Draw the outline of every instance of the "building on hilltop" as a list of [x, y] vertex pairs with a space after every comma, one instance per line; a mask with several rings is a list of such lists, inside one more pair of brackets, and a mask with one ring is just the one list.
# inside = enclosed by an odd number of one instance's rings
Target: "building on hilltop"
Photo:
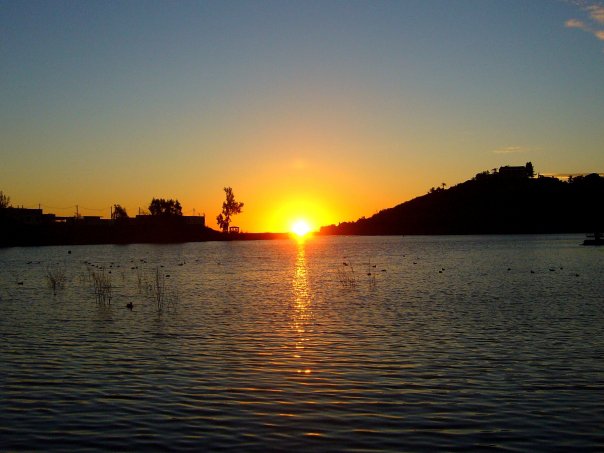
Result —
[[499, 168], [498, 174], [503, 177], [508, 178], [528, 178], [528, 174], [526, 166], [503, 166]]
[[205, 216], [169, 216], [157, 215], [139, 214], [133, 219], [135, 223], [139, 224], [152, 225], [164, 224], [176, 221], [177, 222], [187, 225], [193, 225], [203, 227], [205, 226]]
[[185, 223], [185, 224], [190, 225], [196, 225], [198, 226], [205, 227], [205, 216], [204, 216], [198, 215], [200, 216], [182, 216]]

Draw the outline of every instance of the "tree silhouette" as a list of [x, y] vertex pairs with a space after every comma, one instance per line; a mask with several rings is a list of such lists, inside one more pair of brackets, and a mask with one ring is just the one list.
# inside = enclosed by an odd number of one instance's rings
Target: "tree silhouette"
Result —
[[10, 197], [6, 195], [1, 191], [0, 192], [0, 208], [8, 208], [10, 205]]
[[241, 213], [244, 203], [236, 201], [231, 187], [225, 187], [224, 190], [226, 195], [226, 199], [222, 206], [222, 212], [218, 215], [216, 219], [219, 226], [224, 233], [228, 231], [232, 216]]
[[119, 221], [123, 221], [129, 218], [129, 217], [125, 208], [124, 208], [119, 204], [114, 204], [111, 216], [112, 220]]
[[534, 172], [534, 168], [533, 167], [532, 162], [527, 162], [525, 166], [527, 175], [529, 178], [533, 178], [535, 174]]
[[149, 211], [152, 216], [160, 216], [169, 217], [182, 216], [182, 209], [180, 204], [178, 200], [168, 199], [159, 199], [153, 198], [149, 206]]

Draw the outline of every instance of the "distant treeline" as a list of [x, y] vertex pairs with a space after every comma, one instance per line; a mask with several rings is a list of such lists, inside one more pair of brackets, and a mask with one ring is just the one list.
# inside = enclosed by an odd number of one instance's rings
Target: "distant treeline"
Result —
[[368, 218], [362, 218], [354, 222], [346, 222], [321, 228], [321, 234], [342, 235], [486, 234], [543, 233], [565, 233], [602, 231], [604, 226], [604, 179], [597, 174], [570, 177], [566, 182], [553, 177], [533, 177], [532, 164], [528, 162], [526, 167], [502, 167], [497, 171], [479, 173], [472, 179], [449, 188], [432, 188], [429, 193], [388, 209], [383, 210]]
[[10, 198], [0, 191], [0, 246], [72, 245], [79, 244], [98, 244], [111, 243], [116, 244], [139, 243], [166, 243], [200, 241], [215, 239], [219, 233], [205, 226], [205, 216], [183, 216], [181, 206], [178, 200], [158, 198], [153, 198], [150, 204], [148, 213], [131, 218], [123, 207], [117, 204], [112, 207], [111, 219], [103, 219], [99, 216], [81, 216], [77, 211], [73, 217], [59, 217], [54, 214], [46, 214], [40, 209], [33, 209], [14, 207], [10, 206]]
[[104, 219], [99, 216], [81, 216], [76, 208], [76, 212], [73, 216], [61, 217], [43, 212], [41, 208], [35, 209], [11, 206], [10, 198], [0, 190], [0, 247], [21, 246], [98, 244], [165, 243], [194, 242], [216, 240], [221, 241], [271, 239], [287, 237], [286, 235], [267, 233], [260, 234], [240, 233], [238, 227], [230, 228], [231, 217], [242, 211], [243, 203], [236, 202], [231, 187], [225, 187], [226, 198], [222, 212], [217, 219], [224, 232], [221, 233], [205, 226], [205, 216], [183, 216], [181, 203], [176, 199], [152, 198], [148, 211], [139, 211], [139, 215], [130, 218], [125, 208], [118, 204], [114, 204], [111, 209], [111, 219]]
[[187, 224], [181, 217], [156, 219], [151, 219], [147, 221], [115, 222], [110, 221], [90, 223], [76, 221], [63, 223], [53, 222], [35, 224], [21, 223], [3, 219], [0, 211], [0, 246], [72, 245], [83, 244], [109, 244], [193, 242], [222, 239], [220, 233], [202, 225]]

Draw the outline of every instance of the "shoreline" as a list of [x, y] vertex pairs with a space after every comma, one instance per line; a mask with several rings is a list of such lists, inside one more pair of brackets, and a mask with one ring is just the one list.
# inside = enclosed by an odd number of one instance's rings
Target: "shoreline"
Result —
[[281, 240], [293, 238], [289, 233], [223, 233], [207, 228], [203, 229], [186, 227], [141, 229], [137, 228], [117, 227], [112, 228], [90, 227], [80, 228], [67, 226], [53, 227], [45, 227], [25, 225], [0, 228], [0, 249], [14, 247], [70, 246], [83, 245], [119, 245], [142, 244], [173, 244], [195, 242], [214, 242], [264, 240]]
[[[4, 231], [1, 231], [0, 248], [62, 246], [97, 245], [169, 244], [179, 244], [201, 242], [265, 241], [280, 240], [297, 240], [291, 233], [272, 233], [268, 232], [258, 233], [223, 233], [209, 229], [200, 235], [198, 231], [194, 238], [187, 234], [179, 237], [175, 234], [169, 236], [157, 234], [156, 235], [142, 234], [142, 239], [136, 239], [132, 237], [108, 238], [74, 236], [69, 239], [65, 237], [51, 237], [45, 236], [41, 237], [24, 239], [17, 241], [8, 241]], [[405, 236], [429, 236], [433, 237], [454, 236], [507, 236], [577, 234], [586, 234], [582, 231], [543, 231], [539, 232], [498, 232], [438, 234], [431, 233], [415, 234], [328, 234], [317, 232], [311, 235], [315, 237], [382, 237]]]

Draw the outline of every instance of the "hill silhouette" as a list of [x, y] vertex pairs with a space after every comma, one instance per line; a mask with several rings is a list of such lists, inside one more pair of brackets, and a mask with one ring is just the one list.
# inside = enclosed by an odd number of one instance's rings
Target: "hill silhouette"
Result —
[[432, 189], [429, 193], [380, 212], [370, 217], [320, 228], [321, 234], [336, 235], [476, 234], [557, 233], [589, 232], [602, 231], [604, 224], [604, 179], [597, 174], [573, 177], [565, 181], [552, 177], [532, 177], [532, 163], [527, 163], [526, 167], [502, 167], [497, 171], [479, 173], [472, 179], [449, 188]]

